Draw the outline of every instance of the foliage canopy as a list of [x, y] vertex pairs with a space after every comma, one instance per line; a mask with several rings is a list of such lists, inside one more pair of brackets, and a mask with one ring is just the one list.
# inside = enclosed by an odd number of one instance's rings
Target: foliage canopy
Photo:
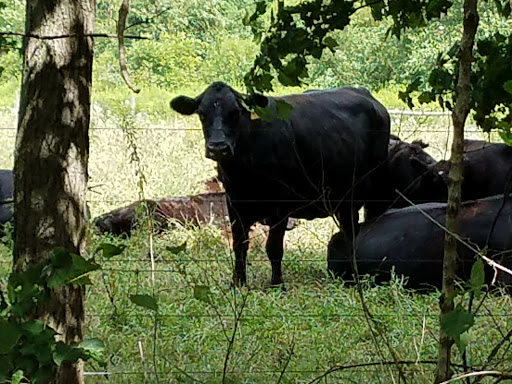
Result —
[[[351, 1], [327, 1], [319, 0], [294, 2], [282, 0], [258, 2], [253, 13], [245, 17], [244, 23], [250, 27], [256, 40], [260, 42], [260, 51], [251, 69], [245, 76], [245, 83], [250, 91], [272, 91], [274, 77], [285, 86], [301, 86], [309, 76], [308, 61], [320, 59], [325, 52], [332, 52], [343, 43], [333, 37], [335, 33], [348, 27], [358, 12], [368, 9], [374, 21], [385, 23], [388, 35], [392, 35], [399, 39], [405, 37], [408, 30], [425, 28], [431, 21], [447, 18], [450, 13], [460, 14], [460, 2], [445, 0], [400, 0], [378, 1], [365, 0], [361, 2]], [[504, 138], [510, 135], [512, 88], [512, 32], [509, 26], [500, 31], [499, 24], [495, 28], [487, 26], [484, 34], [477, 39], [475, 61], [473, 68], [470, 107], [474, 112], [475, 122], [486, 131], [497, 128]], [[431, 70], [409, 77], [407, 89], [399, 95], [413, 108], [413, 92], [419, 103], [437, 102], [444, 108], [452, 109], [456, 81], [458, 74], [458, 61], [459, 41], [455, 40], [453, 44], [439, 53]], [[510, 1], [495, 0], [491, 2], [481, 2], [481, 8], [500, 18], [507, 19], [512, 11]], [[263, 26], [262, 19], [267, 20], [267, 24]]]

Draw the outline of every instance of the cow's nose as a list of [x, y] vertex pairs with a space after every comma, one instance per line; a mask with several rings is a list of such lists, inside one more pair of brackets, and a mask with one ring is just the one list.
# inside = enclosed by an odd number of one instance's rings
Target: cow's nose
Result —
[[230, 151], [229, 145], [227, 143], [223, 142], [211, 142], [213, 143], [208, 143], [207, 147], [206, 156], [214, 160], [219, 160], [229, 155]]
[[209, 151], [213, 152], [214, 153], [226, 153], [228, 150], [228, 144], [224, 142], [211, 142], [213, 143], [208, 143], [207, 147]]

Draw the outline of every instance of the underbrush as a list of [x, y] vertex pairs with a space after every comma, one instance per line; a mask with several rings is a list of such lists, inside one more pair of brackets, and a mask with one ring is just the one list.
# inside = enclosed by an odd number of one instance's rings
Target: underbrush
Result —
[[[216, 227], [177, 227], [160, 235], [152, 236], [152, 248], [146, 231], [137, 231], [130, 239], [90, 234], [88, 250], [92, 253], [100, 243], [106, 242], [126, 247], [123, 253], [110, 259], [99, 259], [102, 269], [94, 273], [86, 294], [85, 334], [87, 338], [97, 337], [105, 343], [106, 370], [86, 364], [86, 383], [140, 383], [144, 382], [221, 383], [339, 383], [343, 382], [388, 383], [399, 377], [390, 348], [394, 351], [408, 383], [431, 383], [437, 354], [438, 326], [438, 292], [418, 293], [407, 289], [407, 282], [395, 275], [389, 283], [378, 286], [370, 276], [362, 280], [363, 299], [369, 312], [364, 313], [358, 290], [340, 279], [333, 279], [326, 272], [325, 240], [335, 228], [329, 220], [316, 220], [311, 222], [301, 222], [297, 228], [288, 233], [283, 266], [286, 291], [269, 287], [270, 267], [263, 248], [257, 245], [248, 253], [248, 288], [235, 289], [230, 285], [233, 255], [224, 231]], [[512, 302], [509, 296], [491, 293], [484, 302], [468, 335], [467, 360], [469, 367], [479, 367], [485, 363], [495, 347], [512, 327], [512, 318], [508, 312]], [[12, 243], [0, 245], [0, 282], [4, 282], [10, 269]], [[494, 369], [507, 368], [512, 358], [509, 339], [492, 359]], [[134, 305], [130, 296], [141, 294], [153, 295], [158, 306], [156, 311]], [[456, 358], [454, 371], [462, 371], [462, 359]]]

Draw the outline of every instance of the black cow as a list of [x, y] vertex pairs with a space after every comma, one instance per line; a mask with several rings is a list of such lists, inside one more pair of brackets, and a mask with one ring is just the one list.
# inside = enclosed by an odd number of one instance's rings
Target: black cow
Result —
[[[504, 193], [505, 187], [510, 174], [512, 173], [512, 147], [502, 143], [494, 143], [478, 140], [464, 140], [464, 155], [463, 160], [464, 164], [461, 197], [463, 201], [479, 199]], [[438, 173], [442, 172], [447, 180], [450, 168], [448, 161], [439, 161], [435, 167]]]
[[[389, 139], [390, 121], [387, 111], [366, 89], [348, 87], [272, 98], [259, 95], [244, 96], [222, 82], [215, 82], [196, 98], [180, 96], [171, 101], [171, 107], [183, 115], [198, 114], [202, 124], [206, 147], [206, 156], [218, 162], [219, 175], [226, 189], [235, 255], [234, 284], [246, 284], [246, 258], [248, 246], [248, 230], [254, 222], [264, 221], [271, 226], [266, 245], [267, 254], [272, 266], [271, 285], [282, 284], [281, 264], [283, 252], [283, 240], [288, 217], [311, 219], [335, 214], [347, 235], [351, 239], [353, 230], [357, 231], [357, 213], [363, 202], [372, 199], [378, 184], [378, 172], [371, 172], [386, 158]], [[293, 107], [287, 119], [282, 120], [276, 117], [279, 102], [285, 102]], [[274, 117], [261, 119], [247, 109], [257, 106], [271, 112]]]
[[383, 165], [384, 169], [385, 181], [379, 188], [380, 203], [367, 206], [365, 210], [365, 220], [375, 219], [390, 208], [401, 208], [411, 205], [394, 190], [399, 191], [415, 204], [430, 202], [444, 202], [447, 198], [447, 189], [443, 170], [439, 170], [435, 168], [437, 161], [423, 150], [429, 146], [420, 140], [409, 143], [400, 140], [397, 136], [391, 135], [387, 160]]
[[502, 143], [490, 143], [483, 141], [469, 140], [465, 140], [464, 169], [462, 189], [462, 200], [471, 200], [504, 193], [504, 191], [509, 175], [512, 170], [512, 147]]
[[[442, 279], [444, 244], [444, 230], [423, 214], [425, 213], [437, 222], [444, 226], [446, 213], [446, 203], [428, 203], [413, 207], [391, 210], [374, 222], [365, 223], [356, 239], [354, 248], [359, 275], [369, 274], [376, 275], [378, 282], [388, 279], [393, 268], [398, 275], [406, 275], [409, 279], [409, 286], [413, 288], [432, 286], [440, 288], [442, 284]], [[507, 199], [498, 217], [491, 235], [488, 235], [503, 202], [503, 195], [462, 203], [459, 215], [460, 225], [460, 237], [479, 250], [489, 247], [488, 256], [499, 255], [504, 266], [512, 268], [512, 197]], [[334, 275], [349, 278], [353, 275], [350, 256], [352, 251], [342, 236], [335, 234], [328, 245], [328, 268]], [[472, 265], [475, 260], [475, 252], [459, 242], [458, 253], [460, 258], [458, 276], [466, 280], [469, 278]], [[498, 272], [498, 281], [507, 285], [512, 284], [512, 276], [502, 272]], [[489, 267], [486, 272], [486, 283], [492, 280], [492, 271]]]
[[0, 169], [0, 236], [2, 233], [1, 227], [2, 225], [12, 221], [13, 217], [13, 210], [12, 212], [13, 202], [12, 204], [14, 187], [13, 180], [13, 174], [12, 170]]

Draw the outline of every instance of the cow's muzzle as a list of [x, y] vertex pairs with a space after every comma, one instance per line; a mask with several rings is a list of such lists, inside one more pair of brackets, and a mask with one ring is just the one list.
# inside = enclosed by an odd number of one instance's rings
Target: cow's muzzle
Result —
[[215, 161], [224, 160], [230, 158], [233, 154], [232, 148], [227, 143], [223, 142], [215, 142], [213, 143], [208, 143], [206, 147], [206, 157]]

